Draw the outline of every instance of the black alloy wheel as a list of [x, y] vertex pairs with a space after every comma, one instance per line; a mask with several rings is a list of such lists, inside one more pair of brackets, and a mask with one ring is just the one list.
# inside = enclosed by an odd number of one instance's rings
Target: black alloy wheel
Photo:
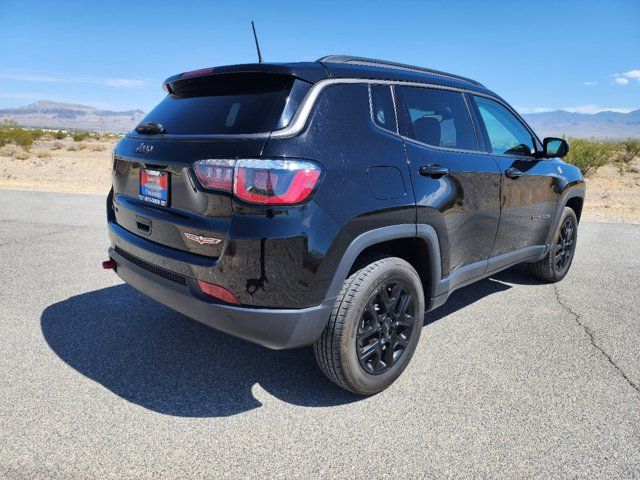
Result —
[[322, 334], [314, 344], [314, 353], [320, 369], [332, 381], [343, 388], [359, 395], [373, 395], [390, 386], [402, 373], [410, 362], [421, 336], [425, 310], [425, 295], [421, 279], [417, 272], [406, 260], [396, 257], [387, 257], [380, 255], [362, 259], [346, 279]]
[[359, 325], [356, 340], [357, 353], [360, 364], [367, 373], [376, 375], [386, 372], [398, 361], [405, 351], [414, 328], [415, 320], [415, 307], [410, 289], [405, 283], [397, 279], [392, 279], [383, 283], [369, 298], [365, 306]]
[[554, 261], [555, 268], [560, 272], [564, 271], [570, 263], [575, 247], [575, 237], [576, 229], [572, 218], [568, 216], [563, 223], [560, 229], [556, 245]]
[[565, 207], [554, 233], [553, 242], [545, 256], [541, 259], [528, 265], [532, 275], [536, 278], [545, 282], [553, 283], [562, 280], [568, 272], [571, 266], [576, 251], [578, 230], [578, 220], [575, 211], [569, 207]]

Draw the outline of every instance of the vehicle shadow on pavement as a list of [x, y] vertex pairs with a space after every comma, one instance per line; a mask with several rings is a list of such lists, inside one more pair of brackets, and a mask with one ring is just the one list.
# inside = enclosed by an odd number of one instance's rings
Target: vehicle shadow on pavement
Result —
[[125, 399], [154, 411], [170, 415], [192, 417], [231, 416], [259, 407], [261, 403], [252, 395], [252, 386], [257, 383], [270, 394], [284, 401], [305, 406], [331, 406], [357, 401], [362, 398], [342, 390], [325, 378], [316, 366], [312, 348], [275, 351], [232, 337], [201, 324], [163, 306], [123, 284], [78, 295], [47, 307], [41, 316], [41, 326], [44, 337], [55, 353], [70, 366]]
[[[256, 383], [274, 397], [292, 404], [317, 407], [339, 405], [359, 401], [363, 398], [344, 391], [327, 380], [316, 366], [311, 348], [275, 351], [226, 335], [170, 310], [123, 284], [78, 295], [47, 307], [41, 317], [41, 327], [45, 339], [54, 352], [71, 367], [126, 400], [163, 414], [187, 417], [215, 417], [235, 415], [260, 407], [262, 403], [253, 396], [252, 387]], [[511, 287], [498, 281], [488, 279], [454, 293], [445, 306], [427, 315], [425, 326], [488, 295]]]

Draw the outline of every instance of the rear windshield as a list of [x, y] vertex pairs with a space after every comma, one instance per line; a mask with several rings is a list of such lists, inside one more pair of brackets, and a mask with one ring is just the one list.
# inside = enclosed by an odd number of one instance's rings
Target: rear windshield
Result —
[[239, 74], [223, 74], [179, 80], [172, 84], [172, 92], [143, 119], [141, 123], [156, 122], [162, 125], [167, 134], [186, 135], [209, 134], [247, 134], [267, 132], [285, 127], [291, 120], [299, 104], [311, 85], [306, 82], [287, 75], [256, 73], [241, 73]]

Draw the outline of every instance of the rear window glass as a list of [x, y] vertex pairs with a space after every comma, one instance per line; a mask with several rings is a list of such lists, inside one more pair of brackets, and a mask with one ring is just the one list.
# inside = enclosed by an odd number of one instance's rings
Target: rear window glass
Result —
[[285, 127], [291, 120], [299, 104], [311, 85], [306, 82], [287, 75], [256, 73], [244, 73], [240, 74], [223, 74], [178, 80], [172, 84], [172, 91], [140, 123], [159, 122], [168, 134], [184, 135], [205, 134], [247, 134], [267, 132]]

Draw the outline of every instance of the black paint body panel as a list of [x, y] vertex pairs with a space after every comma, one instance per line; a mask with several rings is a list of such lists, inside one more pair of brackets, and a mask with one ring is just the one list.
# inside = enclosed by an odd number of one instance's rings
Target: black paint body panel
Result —
[[431, 164], [441, 165], [449, 169], [450, 173], [442, 178], [432, 178], [414, 174], [413, 182], [417, 207], [417, 223], [434, 226], [438, 234], [442, 259], [442, 272], [445, 277], [463, 266], [489, 258], [491, 253], [500, 217], [500, 189], [501, 173], [493, 158], [479, 153], [445, 151], [406, 141], [406, 150], [411, 172], [418, 172], [419, 166]]
[[[488, 154], [483, 139], [478, 137], [478, 151], [470, 152], [433, 148], [377, 127], [372, 121], [367, 80], [357, 83], [334, 83], [321, 90], [302, 129], [291, 137], [265, 136], [246, 138], [177, 138], [173, 136], [132, 134], [122, 139], [116, 147], [112, 191], [106, 204], [113, 252], [117, 247], [142, 260], [185, 277], [190, 288], [180, 290], [178, 299], [165, 298], [176, 289], [146, 284], [153, 278], [128, 264], [125, 276], [154, 298], [213, 326], [279, 349], [312, 341], [322, 322], [309, 329], [289, 325], [287, 334], [261, 341], [265, 329], [251, 330], [246, 323], [234, 330], [228, 322], [239, 313], [211, 309], [228, 319], [206, 322], [206, 305], [217, 303], [198, 292], [196, 279], [224, 286], [240, 300], [241, 308], [269, 311], [270, 325], [278, 325], [273, 312], [279, 309], [312, 309], [315, 321], [327, 314], [340, 286], [360, 250], [393, 238], [413, 238], [430, 279], [425, 286], [429, 309], [441, 304], [452, 290], [517, 261], [530, 261], [545, 253], [561, 209], [571, 196], [584, 196], [584, 182], [578, 169], [557, 159], [526, 159]], [[273, 207], [247, 204], [226, 193], [207, 191], [200, 186], [192, 167], [194, 161], [209, 158], [289, 158], [311, 160], [322, 165], [323, 172], [319, 185], [309, 201], [297, 206]], [[269, 69], [315, 82], [328, 78], [355, 78], [420, 82], [492, 95], [486, 88], [459, 80], [367, 67], [312, 64], [252, 65], [225, 67], [218, 72]], [[167, 207], [154, 206], [139, 198], [139, 177], [142, 167], [169, 172], [170, 196]], [[445, 166], [450, 173], [439, 178], [419, 175], [419, 167], [431, 164]], [[220, 240], [217, 244], [200, 244], [189, 239], [184, 233]], [[513, 166], [524, 173], [517, 179], [506, 178], [504, 172]], [[194, 295], [198, 301], [190, 302], [184, 295]], [[124, 264], [124, 257], [114, 254]]]

